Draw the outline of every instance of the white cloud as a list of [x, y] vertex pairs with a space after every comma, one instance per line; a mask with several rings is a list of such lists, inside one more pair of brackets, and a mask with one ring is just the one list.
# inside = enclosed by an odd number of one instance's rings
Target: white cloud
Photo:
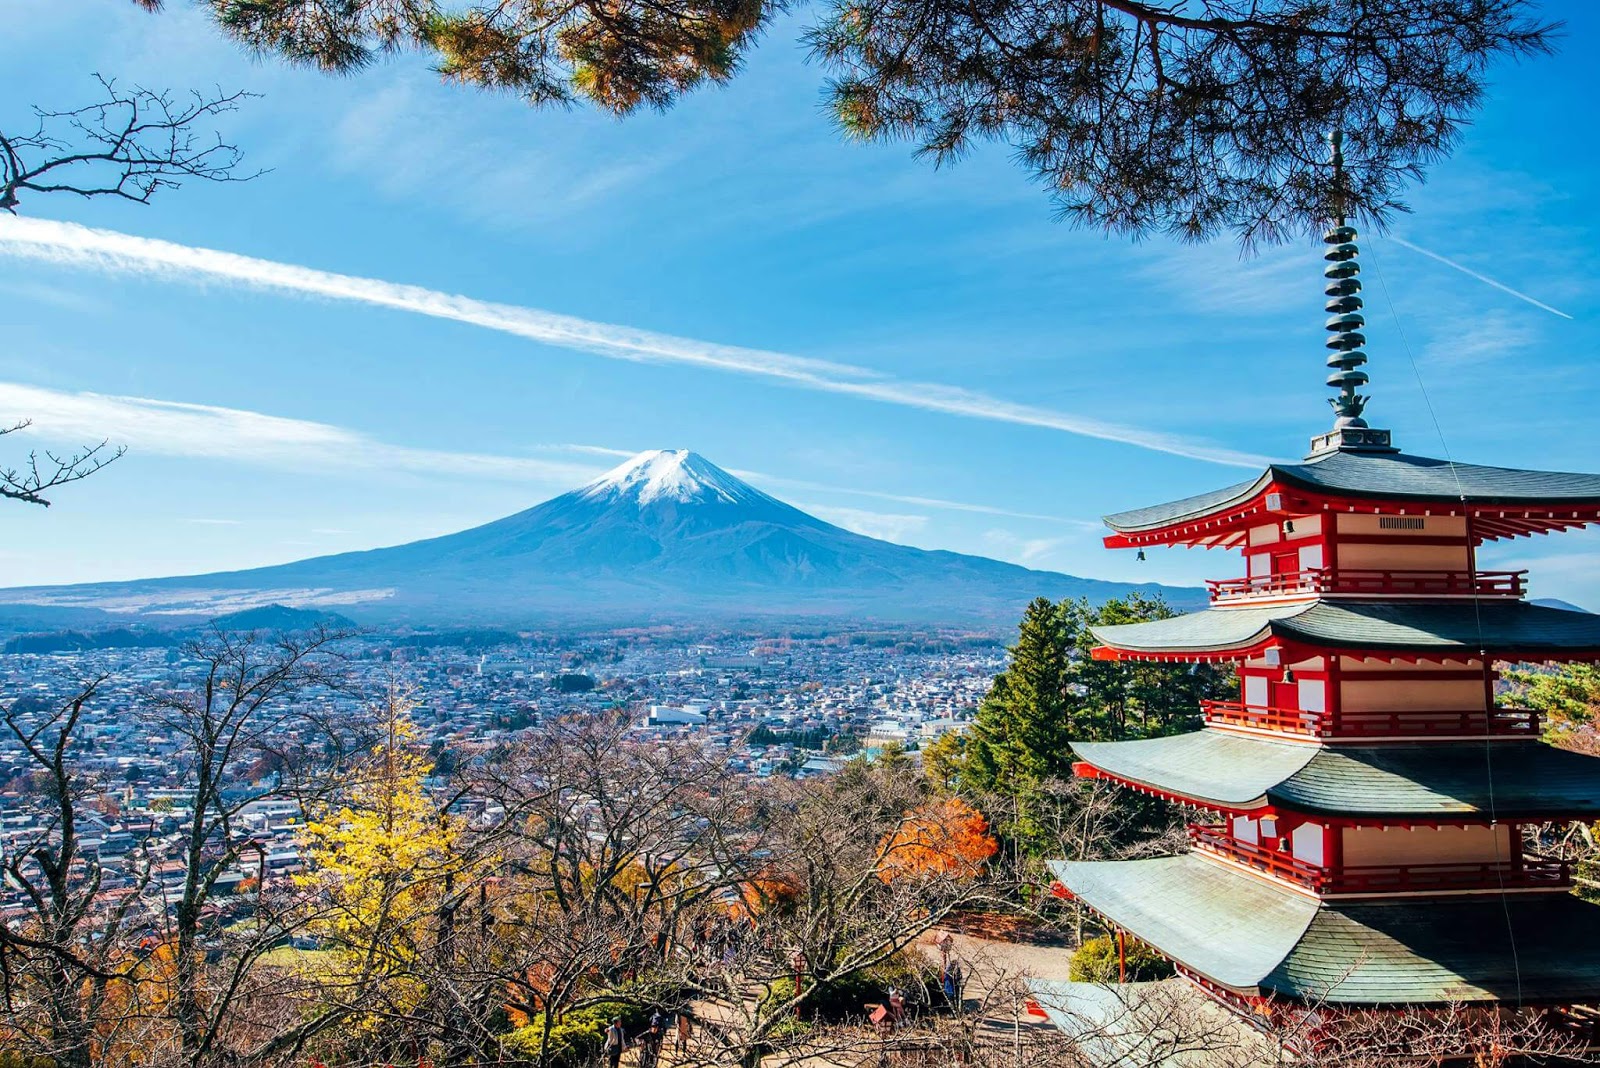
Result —
[[[602, 473], [602, 467], [558, 460], [418, 448], [388, 443], [345, 427], [233, 408], [88, 392], [70, 392], [0, 381], [0, 422], [26, 417], [32, 424], [21, 433], [68, 445], [103, 440], [147, 454], [244, 463], [300, 473], [342, 476], [390, 472], [541, 484], [563, 491], [587, 482]], [[1046, 521], [1098, 531], [1097, 523], [1011, 511], [986, 505], [944, 499], [901, 495], [770, 476], [737, 470], [734, 474], [755, 482], [873, 498], [948, 510]], [[927, 522], [926, 516], [880, 513], [855, 509], [817, 507], [814, 512], [851, 529], [892, 540], [911, 533]], [[629, 450], [589, 444], [548, 444], [531, 446], [532, 451], [612, 458], [637, 455]], [[203, 525], [237, 525], [241, 520], [200, 517], [183, 521]], [[327, 528], [312, 530], [317, 535], [344, 535], [351, 531]]]
[[1143, 269], [1143, 274], [1173, 292], [1187, 308], [1206, 313], [1236, 313], [1259, 314], [1317, 305], [1321, 296], [1316, 281], [1318, 272], [1312, 252], [1302, 243], [1265, 248], [1253, 257], [1242, 254], [1231, 242], [1221, 241], [1198, 245], [1180, 245], [1158, 250], [1160, 258]]
[[[515, 148], [477, 117], [497, 109], [492, 101], [472, 100], [469, 107], [460, 106], [460, 88], [447, 85], [444, 92], [425, 90], [418, 75], [403, 78], [356, 100], [330, 128], [330, 162], [341, 171], [370, 179], [382, 195], [398, 201], [443, 201], [464, 216], [501, 226], [530, 226], [569, 216], [572, 212], [652, 177], [673, 161], [671, 153], [617, 160], [602, 170], [571, 147], [596, 131], [552, 122], [543, 123], [537, 147]], [[520, 110], [526, 105], [506, 102]]]
[[1024, 538], [1004, 530], [991, 530], [984, 533], [984, 542], [997, 557], [1030, 567], [1050, 568], [1049, 560], [1060, 550], [1068, 545], [1072, 539], [1061, 537]]
[[1102, 529], [1101, 523], [1058, 516], [1009, 510], [993, 506], [922, 496], [898, 494], [880, 491], [849, 488], [803, 480], [778, 477], [752, 471], [732, 470], [732, 474], [749, 481], [795, 489], [836, 493], [933, 508], [1070, 525], [1095, 533]]
[[27, 417], [33, 423], [24, 433], [64, 442], [107, 440], [147, 454], [224, 460], [307, 473], [392, 472], [452, 475], [517, 482], [537, 482], [566, 488], [594, 477], [600, 468], [555, 460], [424, 449], [387, 443], [350, 429], [319, 422], [274, 416], [248, 410], [88, 392], [67, 392], [0, 381], [0, 417]]
[[1266, 460], [1207, 442], [1008, 401], [961, 387], [896, 379], [867, 368], [668, 335], [512, 305], [493, 303], [408, 285], [346, 275], [47, 220], [10, 218], [0, 221], [0, 253], [58, 264], [179, 281], [219, 281], [240, 286], [384, 307], [464, 323], [587, 354], [625, 361], [680, 364], [778, 380], [795, 387], [973, 418], [1050, 429], [1222, 464], [1259, 468]]
[[909, 514], [889, 514], [850, 508], [807, 504], [802, 506], [803, 510], [846, 529], [877, 539], [904, 544], [907, 539], [922, 531], [928, 524], [928, 516]]
[[1540, 332], [1527, 322], [1516, 319], [1501, 310], [1471, 314], [1472, 326], [1470, 330], [1452, 332], [1448, 336], [1436, 337], [1425, 346], [1424, 353], [1429, 362], [1448, 368], [1492, 362], [1513, 355], [1538, 343], [1541, 339]]

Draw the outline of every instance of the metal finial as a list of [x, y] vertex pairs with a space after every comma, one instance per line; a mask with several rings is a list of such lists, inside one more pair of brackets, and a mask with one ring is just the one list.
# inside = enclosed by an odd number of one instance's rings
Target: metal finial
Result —
[[1365, 324], [1362, 308], [1359, 256], [1355, 229], [1346, 224], [1342, 133], [1336, 130], [1330, 136], [1334, 191], [1335, 225], [1324, 234], [1324, 241], [1329, 246], [1325, 254], [1326, 310], [1330, 315], [1325, 327], [1333, 334], [1326, 343], [1331, 352], [1326, 362], [1335, 371], [1326, 378], [1327, 385], [1340, 391], [1330, 402], [1336, 414], [1335, 427], [1366, 427], [1362, 414], [1368, 398], [1356, 392], [1368, 383], [1369, 375], [1358, 369], [1367, 362], [1361, 330]]
[[1332, 181], [1333, 197], [1332, 207], [1335, 225], [1341, 227], [1346, 224], [1346, 179], [1342, 149], [1343, 135], [1341, 130], [1336, 129], [1329, 134], [1330, 152], [1330, 161], [1333, 177]]

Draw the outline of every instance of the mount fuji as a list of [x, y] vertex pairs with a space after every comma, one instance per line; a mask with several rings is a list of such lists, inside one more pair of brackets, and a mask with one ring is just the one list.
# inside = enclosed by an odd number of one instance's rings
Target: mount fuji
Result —
[[1137, 589], [1164, 593], [1175, 605], [1198, 602], [1200, 591], [1090, 580], [952, 552], [923, 550], [874, 539], [834, 526], [758, 490], [691, 451], [644, 452], [587, 485], [495, 522], [448, 535], [397, 546], [227, 573], [75, 586], [0, 589], [0, 610], [9, 615], [96, 609], [121, 616], [195, 616], [273, 604], [336, 610], [363, 623], [488, 624], [728, 621], [759, 618], [839, 618], [886, 622], [1013, 623], [1031, 597], [1086, 597], [1096, 602]]

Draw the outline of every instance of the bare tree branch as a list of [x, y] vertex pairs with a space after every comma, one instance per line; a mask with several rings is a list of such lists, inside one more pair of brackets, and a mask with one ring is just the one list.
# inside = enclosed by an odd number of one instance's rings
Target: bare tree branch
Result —
[[205, 121], [236, 110], [250, 93], [154, 91], [138, 86], [123, 90], [113, 79], [95, 74], [102, 91], [99, 101], [61, 112], [35, 106], [32, 130], [0, 130], [0, 208], [15, 213], [24, 193], [68, 193], [87, 198], [110, 196], [146, 204], [161, 188], [178, 188], [186, 178], [223, 182], [251, 180], [262, 172], [241, 172], [242, 152], [217, 133], [203, 134], [196, 128]]
[[[49, 507], [51, 501], [44, 495], [54, 489], [86, 478], [125, 454], [127, 448], [120, 446], [108, 450], [108, 440], [64, 455], [47, 450], [42, 452], [32, 451], [20, 467], [0, 467], [0, 498]], [[0, 437], [31, 427], [31, 420], [24, 419], [0, 428]]]

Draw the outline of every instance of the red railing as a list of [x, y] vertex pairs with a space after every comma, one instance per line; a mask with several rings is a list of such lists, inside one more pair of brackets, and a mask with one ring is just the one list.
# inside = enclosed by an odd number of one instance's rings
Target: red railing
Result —
[[1290, 573], [1207, 581], [1213, 602], [1246, 598], [1308, 594], [1338, 594], [1384, 596], [1473, 596], [1522, 597], [1525, 591], [1524, 578], [1528, 571], [1429, 571], [1314, 568]]
[[1482, 711], [1403, 711], [1359, 712], [1341, 711], [1335, 718], [1332, 735], [1340, 737], [1360, 737], [1495, 735], [1539, 737], [1541, 725], [1539, 713], [1527, 709], [1496, 707], [1486, 713]]
[[1190, 825], [1188, 831], [1192, 847], [1245, 865], [1324, 894], [1400, 893], [1511, 888], [1570, 887], [1572, 874], [1570, 862], [1531, 854], [1502, 862], [1474, 862], [1373, 866], [1348, 866], [1335, 871], [1298, 859], [1286, 852], [1237, 839], [1223, 826]]
[[1324, 868], [1296, 858], [1287, 852], [1267, 848], [1235, 838], [1224, 827], [1192, 824], [1187, 829], [1193, 848], [1233, 860], [1275, 876], [1321, 891], [1324, 887], [1328, 873]]
[[1325, 714], [1289, 708], [1248, 705], [1241, 702], [1201, 700], [1202, 715], [1208, 723], [1273, 730], [1315, 737], [1324, 737], [1331, 733], [1331, 724], [1327, 722]]
[[1340, 712], [1335, 715], [1282, 707], [1249, 705], [1242, 702], [1201, 701], [1201, 710], [1207, 722], [1225, 726], [1247, 727], [1319, 738], [1360, 738], [1492, 735], [1538, 737], [1540, 730], [1540, 715], [1528, 709], [1497, 707], [1488, 711], [1467, 710], [1447, 711], [1429, 710]]
[[1568, 862], [1535, 855], [1525, 855], [1520, 861], [1434, 864], [1399, 866], [1348, 866], [1331, 876], [1328, 893], [1370, 893], [1476, 889], [1495, 889], [1501, 886], [1522, 888], [1535, 887], [1565, 887], [1571, 885], [1571, 867]]

